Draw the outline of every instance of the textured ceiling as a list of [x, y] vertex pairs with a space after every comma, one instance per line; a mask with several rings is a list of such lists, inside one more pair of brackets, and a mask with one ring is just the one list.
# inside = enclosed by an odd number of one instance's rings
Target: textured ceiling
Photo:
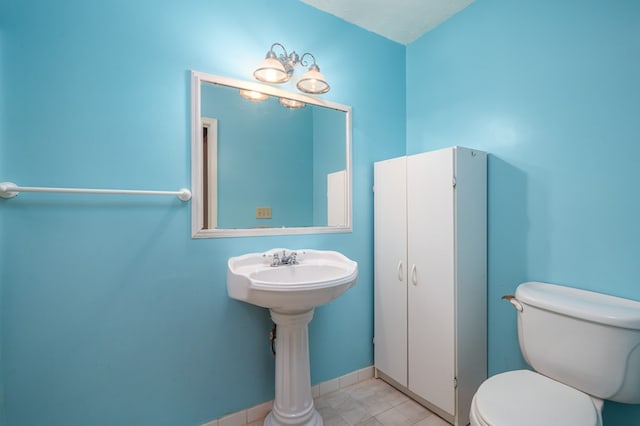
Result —
[[470, 4], [475, 0], [299, 0], [316, 8], [339, 17], [349, 22], [402, 44], [409, 44]]

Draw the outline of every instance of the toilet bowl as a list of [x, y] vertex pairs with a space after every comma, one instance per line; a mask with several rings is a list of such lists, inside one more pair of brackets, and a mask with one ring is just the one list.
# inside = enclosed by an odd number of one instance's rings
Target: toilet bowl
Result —
[[517, 370], [494, 375], [482, 383], [474, 395], [470, 409], [470, 426], [602, 426], [602, 411], [604, 399], [629, 404], [640, 404], [640, 388], [637, 384], [640, 377], [640, 302], [569, 287], [529, 281], [518, 286], [515, 296], [505, 296], [517, 310], [518, 334], [520, 348], [525, 361], [533, 370]]
[[531, 426], [552, 425], [573, 426], [602, 426], [602, 419], [601, 414], [603, 402], [580, 391], [537, 373], [527, 370], [518, 370], [496, 375], [483, 382], [473, 398], [470, 413], [470, 426]]

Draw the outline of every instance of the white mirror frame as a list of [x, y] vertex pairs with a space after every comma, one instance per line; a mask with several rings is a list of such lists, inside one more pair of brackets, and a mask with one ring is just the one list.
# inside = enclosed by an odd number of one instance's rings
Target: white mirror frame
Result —
[[[192, 196], [191, 205], [192, 213], [191, 217], [192, 238], [246, 237], [253, 236], [310, 234], [331, 233], [345, 233], [352, 232], [352, 171], [351, 150], [352, 108], [348, 106], [305, 95], [287, 91], [268, 85], [255, 82], [238, 80], [191, 70], [191, 162]], [[212, 83], [232, 87], [257, 91], [273, 96], [297, 100], [310, 104], [326, 107], [345, 112], [346, 124], [345, 144], [346, 152], [346, 167], [345, 208], [346, 224], [341, 226], [289, 227], [226, 229], [203, 229], [203, 186], [202, 181], [203, 167], [201, 155], [202, 147], [201, 88], [202, 83]]]

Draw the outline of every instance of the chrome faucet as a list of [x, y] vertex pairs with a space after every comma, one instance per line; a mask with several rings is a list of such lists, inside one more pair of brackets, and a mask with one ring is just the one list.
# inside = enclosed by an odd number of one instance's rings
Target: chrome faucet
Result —
[[298, 263], [296, 259], [297, 255], [297, 252], [291, 252], [288, 256], [284, 249], [280, 257], [277, 252], [273, 254], [273, 259], [271, 265], [273, 267], [283, 265], [293, 265]]

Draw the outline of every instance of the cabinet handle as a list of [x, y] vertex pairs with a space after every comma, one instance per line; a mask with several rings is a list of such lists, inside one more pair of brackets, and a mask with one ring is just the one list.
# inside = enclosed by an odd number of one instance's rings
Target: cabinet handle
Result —
[[418, 285], [417, 284], [417, 280], [416, 265], [414, 264], [412, 265], [411, 274], [411, 280], [414, 286]]
[[403, 262], [401, 261], [399, 261], [397, 269], [397, 273], [398, 279], [400, 282], [403, 282]]

